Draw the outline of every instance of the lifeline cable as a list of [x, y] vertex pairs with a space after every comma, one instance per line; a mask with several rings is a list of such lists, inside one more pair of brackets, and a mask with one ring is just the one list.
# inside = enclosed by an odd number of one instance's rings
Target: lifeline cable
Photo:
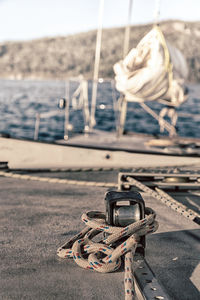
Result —
[[[106, 218], [104, 213], [96, 211], [91, 211], [83, 214], [81, 219], [85, 223], [86, 227], [78, 234], [76, 235], [57, 250], [57, 255], [62, 258], [73, 258], [76, 263], [81, 267], [87, 269], [94, 270], [98, 272], [105, 273], [116, 271], [121, 265], [121, 257], [125, 255], [125, 272], [124, 276], [125, 296], [125, 300], [131, 300], [136, 299], [135, 294], [132, 268], [133, 256], [135, 252], [141, 236], [155, 232], [158, 228], [158, 223], [155, 219], [156, 215], [152, 209], [145, 207], [145, 218], [129, 225], [125, 227], [118, 227], [107, 225], [105, 221]], [[101, 242], [93, 242], [92, 238], [100, 233], [105, 233], [104, 238], [99, 241]]]

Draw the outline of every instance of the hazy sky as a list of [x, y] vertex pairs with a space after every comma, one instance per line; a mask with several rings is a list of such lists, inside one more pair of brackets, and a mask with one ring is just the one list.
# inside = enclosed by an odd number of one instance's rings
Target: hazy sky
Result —
[[[50, 36], [71, 34], [97, 28], [98, 20], [98, 9], [100, 0], [0, 0], [0, 41], [13, 40], [24, 40]], [[160, 13], [160, 20], [169, 19], [179, 19], [189, 21], [193, 21], [200, 20], [200, 0], [161, 0]], [[108, 27], [121, 26], [126, 24], [128, 12], [128, 6], [129, 0], [105, 0], [103, 26]], [[155, 6], [156, 0], [133, 0], [132, 20], [132, 24], [148, 23], [154, 21]]]

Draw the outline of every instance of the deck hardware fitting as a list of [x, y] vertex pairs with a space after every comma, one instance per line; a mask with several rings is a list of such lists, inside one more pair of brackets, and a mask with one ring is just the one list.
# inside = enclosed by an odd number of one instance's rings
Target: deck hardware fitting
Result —
[[[165, 191], [162, 189], [166, 187], [175, 188], [186, 188], [184, 189], [193, 188], [199, 188], [200, 184], [197, 182], [197, 178], [199, 178], [200, 174], [192, 174], [196, 179], [196, 181], [188, 182], [188, 181], [191, 177], [191, 174], [181, 173], [176, 173], [176, 180], [172, 182], [166, 182], [154, 180], [154, 179], [161, 175], [165, 178], [171, 178], [171, 173], [162, 173], [156, 172], [158, 173], [136, 172], [131, 173], [119, 173], [118, 178], [118, 190], [127, 190], [127, 183], [129, 190], [134, 189], [144, 192], [162, 202], [175, 211], [199, 225], [200, 225], [200, 214], [182, 204], [176, 200]], [[187, 182], [180, 182], [182, 178], [186, 178]]]

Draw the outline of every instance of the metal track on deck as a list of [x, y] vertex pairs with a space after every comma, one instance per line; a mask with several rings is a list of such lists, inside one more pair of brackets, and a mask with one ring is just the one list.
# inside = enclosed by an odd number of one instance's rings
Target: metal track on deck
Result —
[[181, 172], [179, 171], [178, 173], [174, 172], [165, 173], [161, 171], [149, 172], [145, 172], [137, 171], [139, 172], [120, 173], [119, 181], [121, 182], [123, 189], [123, 187], [127, 181], [125, 177], [130, 176], [138, 180], [143, 182], [146, 185], [153, 188], [158, 186], [160, 187], [181, 188], [199, 188], [200, 186], [200, 173], [196, 172]]
[[166, 300], [170, 300], [170, 298], [167, 293], [158, 281], [153, 272], [148, 264], [145, 259], [141, 258], [138, 254], [138, 256], [135, 256], [136, 265], [139, 260], [140, 264], [139, 267], [135, 270], [134, 274], [135, 282], [135, 286], [137, 298], [139, 300], [144, 300], [142, 299], [149, 300], [155, 299]]

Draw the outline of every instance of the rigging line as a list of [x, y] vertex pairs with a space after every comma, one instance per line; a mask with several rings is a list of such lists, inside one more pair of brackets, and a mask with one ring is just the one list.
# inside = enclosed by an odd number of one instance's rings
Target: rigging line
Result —
[[179, 202], [172, 197], [163, 190], [155, 186], [155, 190], [154, 190], [146, 185], [140, 181], [130, 176], [129, 176], [126, 178], [129, 183], [137, 187], [137, 188], [151, 196], [167, 205], [168, 207], [184, 216], [185, 217], [191, 220], [197, 224], [200, 225], [200, 215], [196, 212]]
[[125, 28], [124, 46], [123, 51], [123, 58], [125, 58], [125, 57], [128, 53], [129, 49], [130, 35], [130, 31], [131, 17], [133, 4], [133, 0], [129, 0], [129, 6], [128, 15], [128, 19], [127, 26]]
[[104, 182], [88, 181], [78, 180], [64, 179], [53, 177], [45, 177], [35, 176], [23, 174], [19, 174], [17, 173], [0, 171], [0, 177], [3, 176], [3, 177], [19, 179], [33, 181], [45, 182], [49, 183], [62, 184], [79, 185], [86, 186], [105, 187], [110, 188], [117, 187], [118, 185], [114, 183], [110, 182]]
[[103, 18], [104, 4], [104, 0], [100, 0], [99, 12], [98, 31], [97, 30], [96, 45], [95, 60], [94, 69], [93, 82], [92, 95], [91, 108], [90, 125], [90, 129], [92, 129], [95, 125], [96, 124], [95, 117], [96, 105], [97, 89], [98, 83], [99, 65], [100, 61], [101, 45], [102, 36]]
[[[145, 104], [146, 103], [140, 102], [142, 103], [139, 103], [142, 108], [151, 115], [159, 122], [159, 117], [150, 107]], [[167, 131], [174, 131], [175, 134], [175, 128], [173, 126], [163, 119], [163, 125]]]

